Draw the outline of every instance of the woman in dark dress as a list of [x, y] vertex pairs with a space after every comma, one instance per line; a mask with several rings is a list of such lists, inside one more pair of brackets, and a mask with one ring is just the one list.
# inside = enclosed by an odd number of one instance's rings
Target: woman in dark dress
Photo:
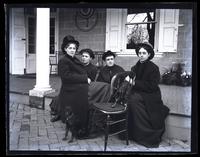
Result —
[[86, 71], [88, 75], [88, 77], [92, 80], [90, 81], [94, 81], [97, 73], [97, 69], [98, 70], [96, 66], [91, 63], [91, 62], [95, 57], [94, 52], [90, 49], [83, 49], [79, 52], [81, 55], [81, 60], [84, 66], [84, 68]]
[[59, 96], [60, 106], [60, 117], [62, 121], [65, 121], [65, 108], [66, 106], [70, 106], [74, 115], [76, 118], [76, 124], [73, 124], [78, 128], [76, 128], [78, 132], [82, 132], [82, 134], [86, 133], [88, 116], [88, 84], [92, 81], [88, 77], [83, 65], [78, 58], [75, 57], [75, 54], [78, 49], [80, 43], [69, 36], [66, 36], [63, 41], [62, 46], [62, 50], [65, 54], [65, 56], [59, 60], [58, 65], [58, 74], [60, 77], [62, 82]]
[[115, 53], [111, 51], [108, 51], [104, 53], [103, 52], [102, 59], [105, 63], [105, 66], [101, 67], [100, 69], [97, 73], [96, 80], [98, 82], [92, 82], [89, 87], [89, 94], [88, 92], [89, 98], [89, 104], [91, 104], [95, 102], [106, 102], [109, 100], [110, 96], [110, 85], [112, 77], [116, 74], [122, 72], [124, 72], [124, 69], [120, 66], [115, 64], [115, 57], [116, 57]]
[[[152, 46], [148, 43], [141, 43], [136, 46], [136, 53], [139, 58], [139, 60], [136, 65], [131, 68], [131, 71], [135, 72], [136, 76], [135, 81], [133, 78], [132, 81], [133, 86], [130, 95], [128, 99], [129, 115], [129, 137], [138, 143], [143, 145], [147, 147], [158, 147], [160, 142], [161, 142], [161, 138], [165, 130], [165, 119], [169, 112], [169, 109], [162, 102], [160, 89], [158, 85], [160, 80], [160, 74], [158, 66], [154, 64], [151, 60], [154, 56], [154, 51]], [[131, 78], [127, 76], [126, 80], [129, 81]]]
[[106, 65], [100, 69], [100, 71], [99, 75], [97, 79], [97, 81], [101, 82], [105, 82], [110, 84], [111, 82], [112, 77], [116, 74], [122, 72], [124, 72], [124, 69], [120, 66], [115, 64], [115, 57], [116, 57], [115, 53], [112, 52], [112, 51], [108, 51], [106, 52], [102, 55], [102, 59], [105, 63]]

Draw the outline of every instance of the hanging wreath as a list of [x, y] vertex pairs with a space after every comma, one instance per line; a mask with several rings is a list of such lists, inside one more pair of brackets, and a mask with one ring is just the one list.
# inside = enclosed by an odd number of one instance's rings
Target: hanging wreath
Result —
[[75, 19], [75, 24], [78, 29], [82, 31], [87, 32], [91, 30], [96, 26], [98, 19], [98, 15], [96, 11], [94, 10], [96, 9], [90, 8], [84, 8], [80, 9], [80, 10], [76, 12]]

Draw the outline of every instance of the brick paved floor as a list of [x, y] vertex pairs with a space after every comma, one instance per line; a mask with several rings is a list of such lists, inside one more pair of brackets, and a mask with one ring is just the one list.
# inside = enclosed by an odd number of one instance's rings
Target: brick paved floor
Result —
[[[29, 105], [25, 103], [22, 104], [11, 98], [9, 104], [10, 104], [9, 109], [9, 150], [12, 151], [20, 150], [25, 151], [49, 151], [50, 154], [52, 150], [53, 151], [68, 151], [66, 152], [73, 151], [85, 151], [83, 152], [92, 151], [90, 152], [97, 151], [103, 151], [104, 142], [104, 138], [103, 136], [93, 139], [81, 140], [77, 140], [70, 144], [66, 141], [61, 140], [64, 136], [65, 130], [65, 125], [61, 121], [53, 122], [55, 123], [50, 122], [51, 116], [48, 108], [44, 110], [29, 107]], [[140, 145], [132, 141], [129, 142], [129, 145], [125, 145], [125, 141], [120, 140], [117, 136], [112, 136], [114, 137], [109, 137], [108, 142], [107, 151], [109, 152], [113, 151], [118, 152], [128, 152], [126, 153], [142, 152], [190, 152], [190, 148], [189, 144], [173, 139], [163, 139], [158, 148], [152, 148], [150, 149]]]
[[[61, 121], [53, 122], [55, 123], [50, 122], [51, 117], [48, 104], [45, 106], [45, 110], [38, 109], [29, 107], [29, 100], [28, 96], [22, 94], [28, 94], [29, 90], [34, 88], [35, 83], [35, 79], [30, 79], [20, 78], [11, 75], [9, 78], [9, 82], [10, 86], [9, 90], [10, 92], [9, 111], [8, 118], [9, 116], [8, 144], [8, 148], [10, 152], [19, 151], [31, 151], [42, 152], [40, 151], [58, 152], [59, 155], [63, 150], [65, 154], [71, 151], [80, 152], [80, 151], [87, 152], [87, 151], [94, 152], [102, 152], [104, 144], [104, 138], [103, 136], [93, 139], [81, 140], [77, 140], [74, 142], [69, 144], [67, 141], [62, 141], [65, 131], [65, 125]], [[108, 138], [107, 152], [123, 152], [130, 153], [139, 152], [143, 153], [150, 152], [159, 152], [163, 153], [168, 152], [176, 153], [183, 152], [185, 153], [190, 152], [190, 144], [174, 139], [164, 139], [160, 144], [159, 148], [149, 149], [136, 143], [132, 141], [129, 141], [129, 145], [127, 146], [124, 141], [120, 140], [115, 136]], [[55, 76], [51, 76], [50, 81], [51, 87], [57, 91], [51, 96], [56, 95], [59, 91], [60, 86], [60, 82], [59, 78]], [[19, 93], [20, 95], [13, 93]]]

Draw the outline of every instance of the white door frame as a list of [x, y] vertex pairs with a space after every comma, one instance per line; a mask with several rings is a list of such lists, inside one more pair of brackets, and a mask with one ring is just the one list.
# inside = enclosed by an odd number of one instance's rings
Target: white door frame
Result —
[[10, 55], [9, 60], [10, 69], [9, 70], [11, 74], [24, 74], [25, 62], [25, 49], [26, 41], [24, 40], [25, 38], [25, 25], [24, 12], [24, 8], [12, 8], [8, 11], [10, 11], [10, 23], [9, 27], [11, 34], [10, 32], [9, 41], [10, 41], [9, 50]]
[[[36, 53], [34, 54], [29, 54], [28, 49], [29, 49], [28, 45], [29, 47], [28, 42], [28, 18], [31, 17], [35, 17], [32, 15], [26, 15], [26, 40], [27, 38], [26, 42], [27, 40], [26, 49], [26, 73], [36, 73]], [[53, 13], [49, 14], [52, 15], [49, 17], [53, 18], [51, 17], [55, 18], [55, 46], [54, 44], [55, 48], [55, 51], [58, 51], [58, 36], [59, 20], [58, 16], [59, 10], [58, 8], [56, 12], [52, 14]], [[33, 69], [29, 71], [28, 66], [28, 57], [30, 57], [35, 65], [35, 69], [34, 67]], [[50, 56], [52, 55], [51, 53]], [[35, 59], [35, 64], [34, 62]], [[58, 53], [56, 54], [58, 55]], [[58, 56], [57, 57], [58, 60]]]
[[[28, 32], [29, 34], [28, 23], [28, 19], [32, 17], [33, 19], [35, 16], [35, 20], [36, 20], [36, 16], [32, 15], [26, 15], [25, 20], [26, 18], [26, 42], [27, 40], [26, 44], [27, 42], [26, 47], [26, 59], [25, 57], [26, 61], [26, 73], [36, 73], [36, 52], [32, 54], [33, 53], [29, 53], [29, 39]], [[35, 43], [35, 50], [36, 48], [36, 41]], [[35, 40], [36, 38], [36, 33], [35, 35]]]

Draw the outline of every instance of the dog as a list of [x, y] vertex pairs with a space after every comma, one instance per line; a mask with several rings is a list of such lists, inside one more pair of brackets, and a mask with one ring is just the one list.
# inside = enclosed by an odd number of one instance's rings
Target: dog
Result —
[[77, 136], [76, 121], [76, 117], [73, 112], [72, 113], [71, 107], [66, 107], [65, 110], [65, 119], [66, 117], [65, 121], [66, 127], [65, 138], [64, 136], [63, 140], [67, 140], [68, 133], [70, 130], [71, 134], [71, 137], [69, 141], [68, 142], [68, 143], [72, 143]]

